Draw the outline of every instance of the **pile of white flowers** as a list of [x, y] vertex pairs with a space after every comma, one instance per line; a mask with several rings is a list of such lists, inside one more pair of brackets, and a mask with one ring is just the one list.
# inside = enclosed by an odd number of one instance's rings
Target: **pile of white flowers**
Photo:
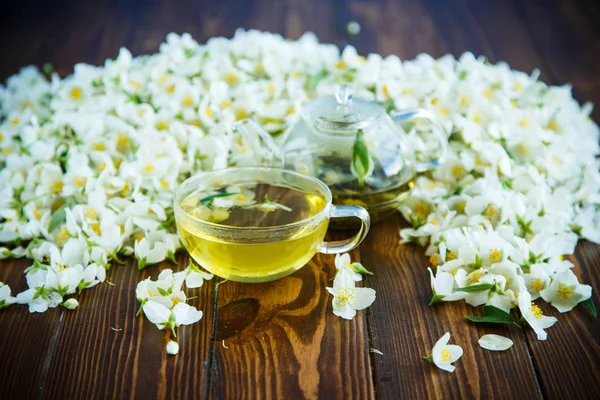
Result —
[[[551, 87], [526, 74], [510, 70], [506, 64], [491, 65], [467, 52], [457, 60], [448, 55], [436, 60], [426, 54], [405, 62], [394, 56], [359, 56], [352, 46], [340, 53], [335, 45], [319, 44], [312, 33], [292, 42], [270, 33], [238, 31], [232, 39], [214, 38], [201, 46], [188, 35], [169, 34], [158, 54], [135, 57], [122, 48], [117, 58], [97, 67], [78, 63], [73, 74], [61, 80], [57, 74], [27, 66], [0, 87], [0, 232], [0, 257], [27, 257], [33, 260], [26, 272], [29, 289], [16, 295], [16, 302], [29, 304], [30, 311], [41, 311], [64, 303], [65, 298], [105, 280], [105, 269], [123, 256], [135, 255], [140, 267], [173, 257], [179, 247], [172, 210], [173, 191], [181, 181], [198, 171], [223, 167], [242, 150], [231, 141], [233, 122], [250, 116], [275, 136], [284, 131], [308, 99], [332, 93], [340, 83], [352, 82], [357, 97], [379, 101], [389, 109], [425, 108], [439, 116], [449, 135], [449, 159], [435, 171], [419, 178], [414, 195], [401, 209], [414, 228], [402, 231], [403, 239], [430, 245], [427, 253], [438, 270], [434, 280], [437, 300], [465, 299], [472, 304], [490, 304], [507, 311], [518, 303], [517, 295], [525, 288], [534, 298], [541, 296], [564, 312], [590, 296], [590, 287], [579, 285], [563, 255], [572, 253], [579, 236], [600, 243], [598, 147], [599, 129], [589, 118], [591, 106], [579, 107], [568, 87]], [[1, 286], [0, 308], [15, 302], [9, 287]], [[487, 288], [479, 291], [455, 291], [476, 285]]]

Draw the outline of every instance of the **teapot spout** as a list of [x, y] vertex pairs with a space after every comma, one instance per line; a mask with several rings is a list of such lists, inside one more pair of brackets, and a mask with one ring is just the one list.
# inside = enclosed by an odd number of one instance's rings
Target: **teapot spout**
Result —
[[232, 129], [230, 149], [230, 166], [258, 166], [283, 167], [284, 164], [283, 153], [270, 134], [261, 127], [257, 122], [252, 119], [242, 119], [234, 124]]

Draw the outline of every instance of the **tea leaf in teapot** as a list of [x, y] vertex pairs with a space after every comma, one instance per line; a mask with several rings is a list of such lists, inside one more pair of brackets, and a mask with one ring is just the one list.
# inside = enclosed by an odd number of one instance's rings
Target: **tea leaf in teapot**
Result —
[[372, 174], [373, 170], [373, 162], [370, 156], [369, 151], [364, 139], [364, 134], [362, 130], [359, 130], [356, 136], [354, 144], [351, 168], [352, 173], [357, 177], [360, 185], [363, 185], [365, 178]]

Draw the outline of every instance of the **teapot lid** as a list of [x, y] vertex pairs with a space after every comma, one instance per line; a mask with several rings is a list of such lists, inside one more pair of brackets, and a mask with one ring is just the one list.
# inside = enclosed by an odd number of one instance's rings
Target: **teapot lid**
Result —
[[355, 131], [367, 126], [384, 112], [383, 107], [378, 103], [358, 98], [353, 98], [352, 84], [343, 84], [339, 86], [335, 96], [324, 97], [313, 100], [306, 104], [304, 109], [306, 118], [313, 123], [316, 128], [324, 130], [342, 131], [347, 130]]

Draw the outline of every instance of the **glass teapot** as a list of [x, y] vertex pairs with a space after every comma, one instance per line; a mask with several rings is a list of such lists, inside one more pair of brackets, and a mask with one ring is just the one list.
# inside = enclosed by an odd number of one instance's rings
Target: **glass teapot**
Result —
[[[370, 212], [372, 220], [380, 219], [392, 213], [411, 192], [417, 173], [430, 170], [438, 166], [445, 159], [447, 150], [447, 138], [443, 129], [434, 116], [424, 109], [398, 111], [388, 114], [382, 104], [352, 97], [352, 85], [344, 84], [339, 87], [335, 96], [314, 99], [305, 104], [302, 114], [284, 134], [281, 145], [283, 160], [286, 168], [314, 176], [326, 183], [332, 191], [334, 205], [361, 205]], [[413, 129], [426, 132], [426, 145], [436, 144], [434, 154], [418, 157], [405, 129], [407, 122], [413, 124]]]

